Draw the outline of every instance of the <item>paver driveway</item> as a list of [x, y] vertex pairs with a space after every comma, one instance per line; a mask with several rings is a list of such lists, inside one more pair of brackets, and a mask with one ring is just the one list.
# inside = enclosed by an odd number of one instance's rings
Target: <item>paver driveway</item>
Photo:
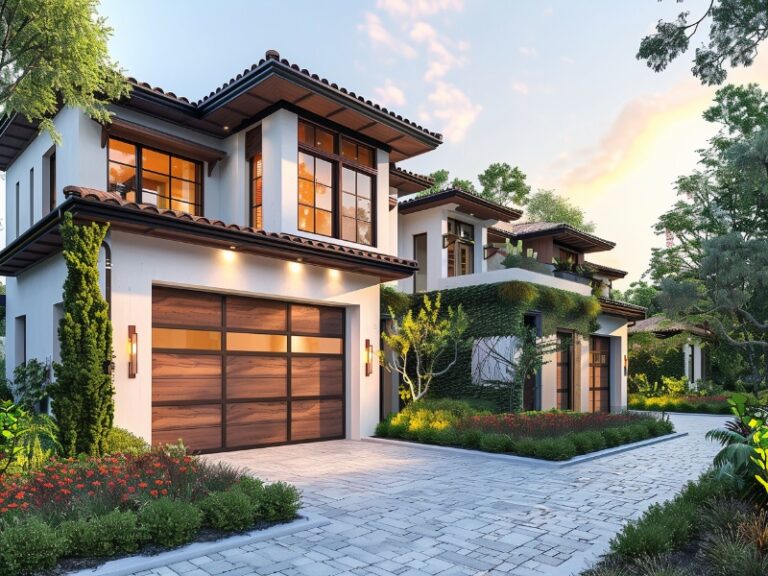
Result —
[[626, 520], [642, 513], [650, 504], [668, 499], [687, 481], [696, 477], [709, 465], [717, 447], [703, 438], [705, 432], [726, 420], [721, 417], [684, 415], [672, 417], [678, 431], [689, 432], [689, 436], [561, 469], [499, 461], [478, 453], [456, 454], [371, 442], [337, 441], [229, 453], [218, 456], [221, 460], [248, 468], [262, 478], [292, 482], [303, 490], [306, 512], [330, 519], [329, 525], [144, 572], [140, 575], [183, 576], [306, 575], [450, 575], [459, 574], [568, 575], [578, 571], [607, 548], [608, 541]]

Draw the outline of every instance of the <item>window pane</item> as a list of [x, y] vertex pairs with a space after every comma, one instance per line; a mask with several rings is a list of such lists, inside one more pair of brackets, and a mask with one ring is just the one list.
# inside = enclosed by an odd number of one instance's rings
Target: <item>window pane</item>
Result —
[[263, 174], [263, 164], [262, 157], [261, 153], [257, 153], [251, 160], [252, 168], [252, 177], [256, 178], [257, 177], [261, 177]]
[[314, 212], [313, 208], [306, 206], [301, 206], [300, 204], [299, 209], [298, 224], [298, 228], [305, 231], [314, 232]]
[[357, 210], [356, 214], [358, 219], [363, 221], [370, 222], [371, 220], [371, 201], [363, 198], [358, 198], [357, 206]]
[[151, 191], [162, 196], [169, 196], [169, 177], [145, 171], [142, 172], [142, 189], [146, 191]]
[[357, 173], [357, 195], [366, 198], [371, 198], [371, 185], [372, 181], [371, 177], [361, 173]]
[[331, 236], [332, 234], [332, 214], [333, 213], [321, 210], [315, 210], [315, 217], [316, 221], [315, 223], [316, 227], [315, 232], [322, 235]]
[[133, 166], [136, 166], [136, 149], [135, 145], [130, 144], [114, 139], [109, 139], [109, 160], [116, 161]]
[[325, 152], [334, 153], [334, 137], [332, 133], [327, 131], [320, 128], [315, 128], [315, 147], [316, 147]]
[[353, 218], [342, 217], [342, 239], [347, 241], [356, 242], [357, 239], [356, 234], [356, 220]]
[[159, 328], [153, 328], [152, 333], [152, 348], [186, 349], [211, 350], [220, 350], [221, 346], [221, 333], [217, 331], [177, 329]]
[[358, 149], [358, 156], [357, 160], [359, 163], [370, 167], [374, 167], [374, 157], [373, 150], [365, 146], [359, 144]]
[[332, 210], [333, 201], [331, 188], [320, 184], [316, 184], [315, 189], [315, 203], [316, 207], [328, 211]]
[[287, 352], [287, 336], [283, 335], [259, 334], [228, 332], [227, 337], [227, 350], [253, 352]]
[[332, 166], [330, 162], [320, 159], [316, 159], [316, 169], [315, 178], [317, 182], [323, 185], [328, 186], [332, 186]]
[[343, 340], [340, 338], [328, 338], [308, 336], [291, 336], [291, 348], [292, 352], [301, 353], [331, 354], [341, 354], [343, 351]]
[[310, 180], [314, 180], [314, 158], [310, 155], [299, 152], [299, 177], [304, 178]]
[[314, 185], [312, 181], [305, 180], [303, 179], [299, 179], [299, 203], [304, 204], [310, 206], [314, 205]]
[[193, 215], [197, 215], [198, 211], [198, 206], [194, 203], [173, 199], [171, 203], [172, 210], [181, 211]]
[[262, 206], [258, 206], [252, 209], [252, 227], [259, 229], [263, 229], [262, 214]]
[[181, 159], [176, 157], [171, 157], [171, 172], [172, 176], [189, 180], [197, 180], [197, 165], [193, 162]]
[[352, 194], [343, 193], [342, 198], [342, 215], [350, 218], [354, 218], [356, 213], [356, 197]]
[[144, 148], [142, 151], [142, 168], [145, 170], [150, 170], [164, 174], [168, 174], [169, 170], [169, 155]]
[[257, 178], [252, 181], [251, 200], [252, 205], [258, 205], [262, 204], [262, 178]]
[[342, 138], [342, 144], [341, 155], [353, 161], [357, 161], [357, 145], [353, 142], [350, 141], [345, 138]]
[[356, 173], [348, 168], [343, 168], [342, 179], [342, 187], [343, 191], [348, 192], [354, 194], [356, 189]]
[[172, 179], [171, 183], [172, 187], [172, 195], [174, 199], [181, 200], [185, 202], [194, 203], [197, 201], [196, 192], [196, 184], [182, 180]]
[[358, 221], [357, 226], [357, 234], [358, 236], [357, 241], [362, 244], [371, 245], [371, 224], [367, 222], [362, 222]]
[[298, 139], [300, 143], [310, 146], [314, 146], [314, 129], [312, 125], [300, 121], [298, 124]]
[[135, 178], [136, 174], [135, 168], [112, 162], [109, 162], [109, 180], [108, 191], [115, 192], [125, 195], [129, 191], [135, 190], [136, 184]]

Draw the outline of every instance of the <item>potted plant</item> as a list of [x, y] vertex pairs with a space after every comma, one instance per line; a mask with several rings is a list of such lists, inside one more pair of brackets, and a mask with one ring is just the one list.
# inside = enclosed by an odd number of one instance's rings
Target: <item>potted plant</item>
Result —
[[576, 263], [572, 258], [562, 259], [553, 258], [554, 276], [560, 278], [587, 285], [589, 285], [591, 278], [587, 275], [588, 273], [584, 267]]

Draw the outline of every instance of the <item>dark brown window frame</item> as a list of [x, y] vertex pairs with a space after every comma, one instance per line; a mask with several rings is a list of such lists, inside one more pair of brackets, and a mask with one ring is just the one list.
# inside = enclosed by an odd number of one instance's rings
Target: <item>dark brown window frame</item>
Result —
[[[448, 252], [452, 246], [455, 252], [454, 257], [454, 269], [452, 275], [449, 267], [446, 271], [448, 277], [455, 277], [475, 274], [475, 268], [476, 260], [474, 252], [475, 244], [475, 225], [456, 218], [448, 217], [448, 237], [453, 239], [445, 248]], [[471, 258], [471, 269], [464, 273], [457, 273], [457, 263], [458, 245], [462, 245], [463, 248], [470, 250]], [[450, 232], [450, 224], [451, 222], [472, 228], [472, 239], [467, 239], [454, 232]]]
[[[334, 152], [330, 153], [313, 146], [299, 142], [297, 153], [297, 174], [298, 172], [298, 153], [302, 152], [331, 163], [332, 167], [332, 192], [333, 198], [332, 211], [332, 235], [328, 236], [315, 232], [309, 232], [298, 228], [298, 184], [297, 188], [297, 230], [364, 246], [377, 247], [377, 183], [378, 169], [352, 161], [340, 154], [342, 138], [355, 143], [359, 146], [364, 146], [372, 150], [372, 160], [375, 165], [377, 148], [348, 134], [318, 122], [299, 117], [297, 125], [297, 135], [298, 133], [298, 123], [305, 123], [333, 134]], [[343, 193], [342, 176], [344, 167], [371, 176], [371, 243], [367, 244], [348, 240], [343, 240], [341, 236], [342, 224], [342, 197]]]
[[[170, 158], [177, 158], [185, 161], [194, 163], [200, 178], [199, 183], [199, 190], [196, 194], [195, 202], [191, 203], [197, 208], [197, 212], [193, 215], [204, 216], [204, 183], [205, 179], [204, 166], [204, 162], [198, 159], [184, 156], [152, 146], [147, 145], [116, 136], [109, 136], [105, 147], [106, 153], [106, 180], [107, 184], [106, 189], [109, 190], [109, 166], [112, 161], [109, 157], [109, 141], [114, 140], [136, 147], [135, 182], [136, 202], [141, 205], [142, 199], [141, 175], [144, 170], [143, 167], [142, 150], [146, 149], [158, 153], [168, 155], [170, 164]], [[169, 171], [168, 177], [170, 182], [172, 177]], [[169, 198], [174, 199], [171, 195], [171, 190], [169, 190]], [[186, 182], [190, 182], [188, 180], [180, 179]], [[118, 165], [123, 163], [116, 162]]]

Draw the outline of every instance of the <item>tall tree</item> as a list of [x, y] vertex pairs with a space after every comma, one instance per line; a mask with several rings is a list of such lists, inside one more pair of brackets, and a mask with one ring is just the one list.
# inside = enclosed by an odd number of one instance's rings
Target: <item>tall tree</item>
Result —
[[106, 436], [112, 425], [114, 409], [114, 388], [111, 374], [112, 352], [112, 327], [107, 303], [100, 292], [98, 262], [100, 249], [108, 227], [94, 223], [88, 226], [74, 224], [71, 213], [67, 213], [61, 226], [63, 253], [67, 269], [63, 298], [64, 315], [59, 324], [59, 336], [61, 351], [61, 362], [54, 365], [56, 381], [49, 390], [59, 429], [61, 446], [67, 455], [83, 453], [97, 456], [103, 452]]
[[40, 121], [42, 127], [58, 140], [58, 135], [51, 120], [60, 103], [77, 107], [95, 119], [105, 121], [109, 119], [107, 103], [128, 93], [128, 85], [109, 56], [107, 43], [112, 31], [97, 13], [98, 0], [3, 0], [0, 4], [0, 111], [8, 115], [15, 113], [21, 114], [31, 121]]
[[658, 314], [661, 310], [658, 301], [660, 289], [642, 280], [632, 282], [627, 290], [623, 292], [619, 290], [612, 290], [611, 295], [612, 298], [647, 308], [649, 317]]
[[759, 45], [768, 35], [768, 4], [763, 0], [711, 0], [706, 10], [693, 21], [689, 20], [690, 13], [686, 11], [680, 13], [674, 22], [658, 21], [655, 33], [642, 38], [637, 55], [637, 59], [646, 61], [647, 65], [656, 72], [662, 71], [673, 61], [689, 49], [691, 40], [708, 17], [710, 25], [708, 42], [696, 48], [692, 72], [704, 85], [721, 85], [727, 77], [726, 62], [732, 67], [752, 65], [757, 55]]
[[585, 232], [594, 232], [595, 226], [593, 222], [587, 221], [584, 211], [570, 202], [570, 200], [557, 194], [554, 190], [540, 190], [529, 198], [526, 210], [528, 221], [537, 222], [565, 223]]
[[482, 187], [481, 196], [500, 204], [508, 206], [525, 204], [531, 188], [526, 182], [526, 175], [517, 167], [512, 167], [506, 163], [493, 163], [482, 173], [477, 176]]
[[468, 180], [457, 178], [450, 180], [450, 174], [448, 170], [443, 169], [430, 173], [430, 177], [433, 181], [433, 185], [420, 194], [425, 195], [439, 192], [448, 188], [454, 188], [475, 194], [477, 193], [474, 184]]

